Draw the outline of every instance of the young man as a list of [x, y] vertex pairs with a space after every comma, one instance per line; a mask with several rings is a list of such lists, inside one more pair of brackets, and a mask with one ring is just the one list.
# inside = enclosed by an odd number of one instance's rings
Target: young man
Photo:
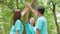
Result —
[[48, 34], [47, 29], [47, 20], [44, 16], [44, 14], [45, 8], [41, 6], [37, 8], [37, 11], [33, 10], [30, 5], [29, 3], [29, 7], [33, 13], [34, 14], [38, 17], [37, 21], [36, 22], [36, 30], [37, 28], [36, 34]]

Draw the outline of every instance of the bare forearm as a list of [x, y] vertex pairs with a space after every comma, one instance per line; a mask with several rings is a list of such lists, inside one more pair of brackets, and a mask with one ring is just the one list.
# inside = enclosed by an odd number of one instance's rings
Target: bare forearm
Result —
[[27, 12], [29, 8], [26, 7], [21, 13], [21, 14], [23, 18], [23, 15]]
[[40, 34], [40, 30], [37, 30], [36, 34]]
[[16, 31], [16, 34], [18, 34], [18, 31]]
[[33, 14], [36, 15], [37, 15], [37, 12], [31, 8], [30, 8]]
[[28, 11], [26, 14], [26, 19], [28, 22]]

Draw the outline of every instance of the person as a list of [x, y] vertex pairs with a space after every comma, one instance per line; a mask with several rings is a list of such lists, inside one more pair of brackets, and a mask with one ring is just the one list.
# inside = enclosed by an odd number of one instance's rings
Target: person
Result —
[[[36, 29], [35, 29], [35, 21], [33, 17], [30, 17], [30, 18], [28, 17], [28, 13], [26, 14], [26, 34], [36, 34]], [[28, 18], [29, 18], [29, 19]]]
[[36, 31], [37, 29], [36, 34], [48, 34], [47, 29], [47, 20], [44, 15], [45, 8], [42, 6], [39, 7], [38, 6], [37, 11], [33, 10], [30, 5], [29, 3], [29, 7], [33, 14], [34, 14], [38, 17], [36, 23]]
[[30, 17], [29, 21], [31, 25], [31, 26], [35, 26], [35, 21], [33, 17]]
[[23, 15], [27, 12], [29, 8], [27, 7], [22, 11], [24, 12], [20, 12], [20, 10], [18, 9], [14, 10], [13, 19], [13, 23], [12, 27], [10, 31], [10, 34], [22, 34], [24, 29], [23, 25], [21, 21], [21, 17], [23, 17]]

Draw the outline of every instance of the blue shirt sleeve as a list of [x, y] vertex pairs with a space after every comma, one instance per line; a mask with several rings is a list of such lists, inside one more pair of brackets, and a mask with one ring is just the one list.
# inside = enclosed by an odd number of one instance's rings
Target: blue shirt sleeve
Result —
[[10, 34], [13, 34], [14, 32], [14, 27], [13, 25], [10, 31]]
[[38, 20], [37, 21], [37, 26], [36, 26], [38, 30], [42, 30], [42, 20], [40, 19]]
[[20, 20], [17, 20], [15, 23], [15, 31], [20, 30], [21, 23]]
[[30, 22], [26, 22], [26, 30], [27, 34], [35, 34], [34, 29], [33, 31], [33, 26], [30, 26], [32, 25], [28, 23]]

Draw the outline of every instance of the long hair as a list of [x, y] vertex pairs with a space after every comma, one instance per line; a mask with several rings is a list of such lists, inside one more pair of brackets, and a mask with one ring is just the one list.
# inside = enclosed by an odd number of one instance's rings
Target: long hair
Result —
[[16, 10], [14, 11], [13, 20], [13, 25], [15, 25], [16, 20], [21, 20], [21, 14], [20, 10]]

